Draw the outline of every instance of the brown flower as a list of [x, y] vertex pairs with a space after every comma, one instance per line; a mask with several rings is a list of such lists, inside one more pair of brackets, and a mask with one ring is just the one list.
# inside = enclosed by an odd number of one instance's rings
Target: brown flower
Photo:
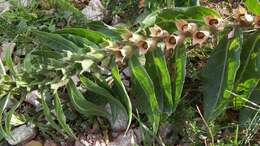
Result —
[[138, 44], [143, 41], [145, 41], [144, 35], [143, 37], [142, 35], [135, 33], [134, 34], [133, 32], [132, 37], [129, 38], [129, 41], [134, 44]]
[[175, 48], [178, 43], [179, 45], [181, 38], [180, 40], [180, 36], [178, 36], [171, 34], [173, 35], [171, 35], [166, 38], [165, 37], [164, 43], [165, 41], [166, 50], [174, 49]]
[[126, 41], [130, 41], [128, 40], [132, 37], [133, 33], [127, 29], [126, 30], [126, 31], [120, 35], [123, 40]]
[[223, 24], [223, 20], [212, 15], [208, 15], [204, 17], [203, 18], [205, 23], [211, 28], [215, 30], [218, 30], [219, 31], [224, 29]]
[[149, 51], [154, 50], [152, 49], [156, 48], [157, 44], [157, 39], [155, 38], [148, 38], [148, 39], [144, 41], [140, 41], [137, 45], [138, 49], [139, 49], [139, 53], [142, 54], [144, 54], [148, 52]]
[[186, 21], [182, 19], [179, 20], [175, 22], [175, 23], [178, 30], [180, 34], [191, 35], [197, 31], [197, 25], [194, 23], [189, 23]]
[[206, 30], [199, 30], [201, 31], [197, 31], [197, 32], [193, 34], [192, 40], [192, 44], [195, 45], [199, 44], [201, 46], [206, 40], [207, 42], [207, 40], [210, 36], [210, 32]]
[[253, 21], [253, 17], [249, 14], [247, 12], [245, 8], [240, 5], [239, 4], [238, 8], [233, 10], [234, 17], [237, 22], [239, 22], [240, 25], [245, 26], [249, 26], [249, 24]]
[[259, 29], [260, 27], [260, 15], [256, 15], [254, 19], [254, 28]]
[[163, 29], [161, 28], [157, 25], [153, 25], [155, 26], [149, 28], [151, 34], [149, 35], [152, 37], [157, 37], [162, 38], [167, 36], [168, 35], [170, 34], [165, 30], [161, 30]]
[[104, 48], [114, 51], [118, 50], [117, 51], [121, 49], [122, 47], [122, 46], [119, 41], [112, 41], [109, 40], [105, 41], [109, 44]]
[[115, 62], [118, 64], [123, 64], [124, 58], [120, 50], [115, 51], [113, 52], [115, 57]]
[[122, 57], [123, 55], [123, 59], [127, 58], [132, 55], [133, 51], [133, 50], [132, 46], [128, 45], [126, 45], [120, 49], [121, 55]]

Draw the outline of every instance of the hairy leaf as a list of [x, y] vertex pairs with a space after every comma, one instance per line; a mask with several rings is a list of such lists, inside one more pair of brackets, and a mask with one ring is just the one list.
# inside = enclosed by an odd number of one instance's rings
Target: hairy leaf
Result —
[[245, 0], [245, 5], [249, 11], [257, 15], [259, 15], [260, 13], [260, 4], [259, 0]]
[[169, 114], [173, 111], [173, 104], [172, 89], [170, 75], [167, 67], [166, 60], [162, 51], [161, 48], [158, 48], [153, 51], [147, 53], [146, 56], [146, 62], [145, 67], [154, 84], [157, 100], [160, 107], [161, 111], [165, 112]]
[[224, 35], [216, 48], [214, 53], [210, 57], [206, 66], [202, 72], [203, 89], [204, 99], [203, 97], [204, 107], [204, 115], [206, 119], [210, 121], [215, 119], [218, 115], [222, 113], [225, 108], [225, 106], [230, 100], [230, 93], [233, 89], [236, 74], [240, 64], [240, 55], [242, 46], [241, 35], [241, 29], [236, 29], [234, 37], [232, 39], [228, 39], [226, 35]]
[[131, 78], [133, 86], [132, 88], [133, 88], [134, 95], [136, 96], [138, 105], [140, 110], [145, 112], [149, 120], [150, 124], [152, 124], [153, 132], [156, 133], [158, 129], [160, 119], [159, 110], [159, 106], [157, 101], [155, 92], [154, 85], [151, 79], [145, 69], [140, 63], [136, 55], [134, 55], [130, 58], [129, 62], [129, 66], [131, 71]]

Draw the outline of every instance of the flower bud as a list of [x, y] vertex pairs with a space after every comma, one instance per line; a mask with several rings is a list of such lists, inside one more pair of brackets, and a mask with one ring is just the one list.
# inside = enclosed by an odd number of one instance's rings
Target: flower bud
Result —
[[224, 29], [223, 24], [223, 20], [221, 20], [221, 19], [216, 17], [212, 15], [208, 15], [204, 17], [203, 18], [205, 23], [211, 28], [215, 30], [218, 30], [219, 31]]
[[168, 36], [167, 39], [166, 37], [164, 41], [166, 46], [166, 50], [174, 49], [177, 45], [178, 44], [180, 43], [180, 36], [172, 35]]
[[133, 33], [127, 29], [126, 32], [125, 32], [120, 35], [123, 40], [126, 41], [130, 41], [128, 40], [132, 37]]
[[165, 30], [162, 30], [158, 25], [154, 25], [154, 26], [149, 28], [151, 34], [150, 35], [151, 37], [155, 37], [162, 38], [167, 36], [168, 35], [170, 34]]
[[199, 30], [201, 31], [197, 31], [197, 32], [193, 34], [192, 41], [193, 45], [195, 45], [199, 44], [201, 46], [206, 40], [207, 42], [207, 40], [210, 36], [210, 32], [206, 30]]
[[148, 53], [147, 52], [149, 49], [149, 43], [148, 45], [147, 41], [141, 41], [137, 44], [138, 50], [139, 48], [139, 53], [142, 54]]
[[182, 19], [179, 20], [175, 22], [177, 23], [175, 23], [178, 30], [180, 34], [189, 35], [193, 35], [193, 32], [194, 34], [197, 30], [197, 25], [194, 23], [189, 23], [186, 21]]
[[260, 15], [256, 15], [254, 19], [254, 28], [259, 29], [260, 27]]
[[123, 56], [123, 60], [124, 59], [132, 55], [133, 51], [133, 50], [132, 46], [128, 45], [124, 45], [126, 46], [122, 47], [120, 51], [122, 56]]
[[245, 26], [249, 26], [249, 24], [253, 21], [253, 17], [249, 14], [247, 12], [245, 8], [240, 5], [239, 4], [238, 8], [233, 10], [234, 17], [235, 19], [240, 25]]
[[134, 33], [133, 32], [132, 37], [129, 38], [129, 41], [134, 44], [138, 44], [143, 41], [145, 41], [145, 38], [141, 35]]

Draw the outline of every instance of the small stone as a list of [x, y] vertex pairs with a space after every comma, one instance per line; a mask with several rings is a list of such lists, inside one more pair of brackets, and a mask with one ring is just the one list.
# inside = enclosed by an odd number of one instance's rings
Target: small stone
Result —
[[31, 141], [28, 143], [23, 146], [43, 146], [41, 142], [32, 140], [33, 141]]
[[120, 135], [114, 140], [107, 145], [109, 146], [129, 146], [136, 145], [138, 144], [137, 139], [135, 135], [134, 129], [133, 131], [131, 128], [125, 136], [123, 132], [121, 135]]
[[37, 90], [35, 90], [31, 92], [26, 95], [26, 97], [25, 101], [30, 104], [34, 106], [36, 109], [36, 111], [39, 111], [41, 107], [41, 105], [39, 101], [37, 100], [40, 98], [39, 93]]
[[82, 11], [82, 12], [88, 19], [96, 21], [103, 20], [104, 16], [105, 18], [106, 11], [100, 1], [101, 0], [90, 0], [89, 3], [89, 5], [85, 7]]
[[13, 129], [11, 133], [12, 137], [7, 137], [6, 140], [7, 140], [9, 144], [14, 145], [15, 145], [30, 139], [34, 137], [36, 135], [35, 131], [31, 126], [23, 125], [18, 127], [14, 129]]
[[[128, 121], [126, 115], [121, 111], [120, 110], [117, 114], [117, 116], [115, 120], [115, 122], [111, 116], [109, 119], [109, 121], [113, 131], [121, 131], [126, 129]], [[108, 103], [106, 106], [107, 110], [111, 113], [111, 107]]]
[[46, 140], [46, 143], [45, 141], [44, 146], [57, 146], [56, 142], [55, 144], [53, 140]]

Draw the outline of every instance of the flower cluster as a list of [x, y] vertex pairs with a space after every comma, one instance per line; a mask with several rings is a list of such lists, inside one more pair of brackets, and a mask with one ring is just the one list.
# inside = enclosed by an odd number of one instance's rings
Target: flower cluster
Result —
[[[199, 28], [196, 23], [190, 23], [185, 20], [181, 19], [176, 21], [175, 24], [178, 31], [177, 33], [170, 33], [157, 25], [149, 28], [149, 37], [146, 37], [143, 35], [126, 30], [126, 32], [121, 35], [122, 41], [109, 42], [109, 46], [105, 47], [111, 50], [115, 56], [115, 61], [119, 64], [123, 64], [126, 58], [130, 57], [135, 50], [140, 54], [143, 55], [157, 47], [158, 42], [163, 42], [165, 47], [164, 46], [165, 51], [172, 51], [177, 45], [182, 44], [185, 38], [188, 37], [192, 38], [192, 45], [198, 45], [201, 47], [203, 43], [205, 43], [208, 39], [212, 37], [210, 32], [222, 31], [224, 28], [224, 23], [223, 19], [213, 15], [208, 15], [202, 18], [207, 27], [205, 28]], [[254, 17], [247, 13], [246, 9], [241, 6], [240, 5], [237, 9], [233, 10], [233, 14], [234, 14], [233, 18], [234, 22], [232, 25], [238, 25], [243, 27], [247, 27], [252, 26], [256, 29], [260, 29], [260, 14]]]

